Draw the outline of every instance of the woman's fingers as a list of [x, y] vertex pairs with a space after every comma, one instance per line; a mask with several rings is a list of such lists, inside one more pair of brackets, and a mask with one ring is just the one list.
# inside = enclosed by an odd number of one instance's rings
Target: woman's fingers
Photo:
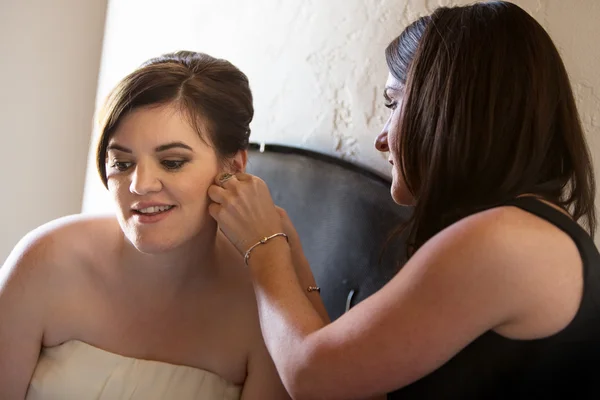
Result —
[[211, 185], [208, 189], [207, 193], [210, 200], [216, 203], [222, 204], [225, 200], [227, 195], [227, 190], [222, 187], [218, 185]]
[[244, 181], [251, 181], [251, 180], [256, 178], [256, 177], [250, 174], [245, 173], [241, 172], [239, 172], [235, 174], [237, 180], [241, 182]]
[[208, 209], [209, 215], [213, 218], [218, 221], [219, 213], [222, 207], [220, 204], [216, 203], [210, 203], [208, 207]]

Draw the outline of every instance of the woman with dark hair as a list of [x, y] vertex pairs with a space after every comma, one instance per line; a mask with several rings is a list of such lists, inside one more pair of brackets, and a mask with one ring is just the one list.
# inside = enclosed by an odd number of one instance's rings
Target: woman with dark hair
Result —
[[[218, 177], [208, 193], [213, 202], [208, 208], [230, 240], [245, 257], [253, 278], [264, 338], [287, 390], [296, 399], [351, 399], [387, 393], [389, 398], [408, 399], [471, 398], [563, 398], [600, 396], [594, 377], [600, 357], [600, 257], [592, 239], [595, 230], [594, 181], [591, 162], [566, 70], [548, 34], [531, 16], [514, 4], [498, 1], [451, 8], [442, 8], [410, 25], [385, 51], [390, 73], [383, 93], [391, 114], [375, 145], [379, 151], [389, 152], [393, 180], [391, 193], [396, 203], [415, 207], [407, 227], [409, 261], [385, 287], [330, 324], [321, 319], [305, 296], [307, 289], [295, 276], [290, 253], [299, 249], [299, 241], [285, 213], [275, 208], [266, 185], [256, 177], [242, 173]], [[287, 233], [289, 241], [274, 234]]]
[[[152, 59], [123, 79], [109, 96], [103, 111], [97, 155], [99, 173], [115, 204], [116, 215], [97, 217], [79, 215], [54, 221], [25, 236], [0, 270], [0, 399], [182, 399], [288, 399], [262, 339], [251, 280], [242, 258], [220, 231], [208, 212], [207, 190], [218, 173], [245, 170], [250, 124], [253, 117], [252, 96], [247, 77], [229, 62], [200, 53], [182, 51]], [[303, 272], [306, 285], [315, 284], [309, 270]], [[314, 306], [324, 309], [319, 299], [312, 295]]]

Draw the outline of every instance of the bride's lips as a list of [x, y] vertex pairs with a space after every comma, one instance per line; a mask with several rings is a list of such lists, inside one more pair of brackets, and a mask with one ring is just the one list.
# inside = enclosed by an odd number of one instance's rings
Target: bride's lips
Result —
[[139, 203], [131, 207], [132, 215], [135, 221], [142, 224], [149, 224], [158, 222], [164, 219], [174, 211], [175, 207], [174, 205], [155, 203]]

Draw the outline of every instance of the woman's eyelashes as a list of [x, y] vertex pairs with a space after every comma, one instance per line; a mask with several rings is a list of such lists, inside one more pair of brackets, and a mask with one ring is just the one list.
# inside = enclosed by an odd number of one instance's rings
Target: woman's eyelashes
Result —
[[111, 163], [111, 169], [123, 172], [127, 170], [131, 167], [133, 163], [124, 161], [113, 160]]
[[[168, 171], [176, 171], [181, 169], [190, 160], [184, 159], [164, 159], [159, 162], [163, 168]], [[134, 162], [117, 160], [113, 159], [110, 164], [111, 169], [120, 172], [125, 172], [129, 170], [134, 166]]]
[[393, 101], [386, 101], [384, 105], [389, 109], [394, 110], [395, 110], [397, 106], [397, 102]]
[[189, 160], [181, 159], [176, 160], [174, 159], [169, 159], [161, 161], [161, 164], [168, 170], [172, 171], [181, 169]]
[[385, 101], [384, 103], [385, 107], [386, 107], [392, 110], [395, 110], [397, 106], [397, 101], [393, 100], [388, 94], [387, 91], [384, 91], [383, 96]]

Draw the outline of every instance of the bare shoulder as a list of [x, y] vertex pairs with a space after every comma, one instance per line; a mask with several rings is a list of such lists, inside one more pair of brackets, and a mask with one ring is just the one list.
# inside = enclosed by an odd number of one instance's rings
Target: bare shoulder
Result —
[[463, 219], [441, 232], [435, 239], [438, 244], [447, 243], [454, 245], [459, 244], [464, 248], [469, 249], [474, 255], [488, 258], [491, 254], [503, 265], [502, 261], [533, 260], [546, 258], [549, 254], [568, 253], [567, 256], [572, 256], [577, 249], [574, 243], [568, 235], [550, 222], [517, 207], [506, 206], [491, 209], [478, 213]]
[[507, 206], [491, 209], [466, 217], [443, 230], [422, 246], [409, 261], [398, 276], [400, 281], [430, 287], [434, 296], [442, 294], [448, 297], [455, 291], [459, 299], [468, 300], [464, 307], [477, 303], [482, 308], [481, 312], [487, 319], [484, 325], [488, 328], [511, 327], [509, 335], [520, 337], [548, 335], [566, 325], [578, 309], [583, 285], [581, 259], [575, 244], [567, 234], [551, 223], [519, 208]]
[[576, 245], [566, 233], [550, 222], [517, 207], [505, 206], [484, 211], [461, 220], [441, 232], [421, 249], [443, 263], [454, 265], [455, 273], [450, 273], [454, 281], [471, 280], [478, 282], [480, 293], [497, 298], [506, 312], [504, 322], [497, 325], [497, 332], [516, 338], [531, 338], [547, 336], [565, 327], [577, 312], [583, 288], [582, 267], [581, 258]]
[[0, 269], [0, 355], [0, 368], [2, 372], [0, 380], [0, 397], [23, 398], [29, 380], [37, 362], [42, 343], [58, 343], [65, 335], [63, 331], [69, 331], [69, 320], [64, 303], [81, 304], [81, 296], [73, 297], [69, 291], [80, 286], [80, 274], [71, 272], [85, 269], [84, 264], [98, 254], [98, 248], [102, 249], [102, 241], [110, 238], [110, 232], [114, 232], [114, 223], [110, 219], [84, 216], [70, 216], [53, 221], [34, 230], [25, 236], [16, 246]]
[[44, 294], [53, 297], [51, 291], [54, 293], [62, 290], [73, 282], [80, 273], [106, 255], [119, 236], [118, 224], [114, 217], [77, 215], [73, 215], [54, 220], [35, 229], [23, 237], [10, 254], [0, 270], [0, 290], [6, 290], [11, 286], [28, 288], [27, 292], [35, 293], [35, 297], [43, 301]]
[[120, 232], [118, 224], [115, 218], [111, 216], [72, 215], [54, 220], [39, 227], [30, 232], [19, 241], [7, 259], [3, 268], [11, 270], [18, 269], [25, 269], [30, 272], [42, 270], [52, 265], [62, 265], [81, 262], [102, 252], [116, 240]]
[[101, 260], [108, 255], [120, 236], [119, 226], [114, 217], [78, 215], [74, 215], [57, 219], [41, 226], [27, 234], [15, 247], [0, 270], [0, 311], [16, 313], [14, 318], [18, 320], [18, 315], [26, 310], [30, 318], [30, 324], [36, 323], [36, 328], [27, 328], [43, 333], [44, 343], [53, 343], [64, 336], [63, 332], [69, 329], [69, 304], [80, 304], [89, 290], [91, 272], [97, 270]]

